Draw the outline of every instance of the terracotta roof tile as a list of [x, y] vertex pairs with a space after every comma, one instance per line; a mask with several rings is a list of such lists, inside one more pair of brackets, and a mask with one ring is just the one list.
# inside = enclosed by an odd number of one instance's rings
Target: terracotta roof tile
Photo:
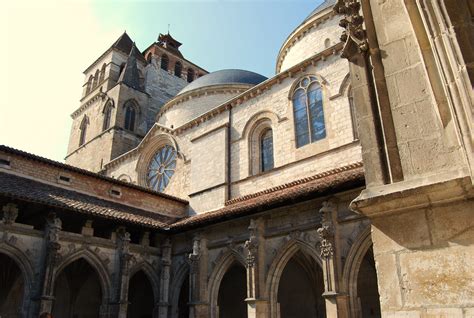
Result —
[[211, 212], [203, 213], [183, 219], [171, 225], [170, 229], [174, 231], [188, 230], [200, 226], [209, 225], [228, 220], [253, 214], [267, 210], [299, 202], [365, 185], [364, 170], [361, 162], [328, 171], [273, 188], [238, 198], [229, 200], [223, 208]]
[[62, 209], [96, 216], [158, 229], [165, 229], [169, 226], [165, 223], [170, 223], [174, 220], [148, 211], [134, 208], [115, 202], [69, 190], [7, 173], [0, 173], [0, 196], [37, 203], [44, 204]]

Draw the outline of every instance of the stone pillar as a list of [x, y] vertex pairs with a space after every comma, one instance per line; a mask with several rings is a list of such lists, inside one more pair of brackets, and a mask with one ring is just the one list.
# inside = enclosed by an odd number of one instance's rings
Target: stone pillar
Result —
[[42, 267], [39, 291], [40, 295], [39, 300], [39, 314], [46, 312], [51, 313], [52, 311], [53, 303], [55, 298], [53, 294], [54, 287], [53, 284], [54, 274], [59, 258], [59, 251], [61, 247], [59, 240], [59, 233], [62, 228], [62, 222], [54, 213], [50, 213], [45, 221], [47, 221], [44, 240], [45, 242], [45, 255]]
[[262, 228], [263, 224], [262, 220], [258, 220], [252, 219], [248, 228], [249, 230], [249, 239], [244, 243], [247, 250], [246, 266], [247, 270], [247, 297], [246, 301], [248, 306], [248, 318], [257, 318], [267, 317], [268, 311], [268, 301], [261, 299], [263, 282], [262, 279], [264, 276], [263, 270], [264, 258], [264, 245], [263, 230]]
[[116, 237], [118, 260], [117, 276], [116, 277], [114, 299], [111, 308], [112, 317], [125, 318], [127, 317], [128, 301], [128, 293], [130, 269], [129, 267], [132, 256], [129, 250], [130, 238], [130, 233], [126, 232], [125, 227], [119, 227], [116, 232]]
[[347, 296], [339, 291], [339, 277], [341, 276], [340, 269], [338, 262], [340, 258], [339, 252], [337, 248], [338, 238], [337, 223], [337, 209], [335, 204], [330, 201], [324, 201], [319, 212], [322, 218], [321, 226], [317, 231], [320, 237], [321, 243], [320, 251], [322, 260], [324, 287], [324, 292], [322, 296], [325, 298], [326, 308], [326, 313], [327, 317], [348, 317], [348, 301]]
[[190, 287], [189, 296], [190, 318], [204, 318], [209, 316], [209, 304], [203, 301], [202, 295], [205, 289], [204, 285], [206, 281], [205, 273], [207, 272], [206, 264], [207, 256], [207, 248], [205, 242], [198, 233], [193, 239], [193, 248], [192, 252], [188, 257], [188, 261], [190, 266], [189, 279], [189, 289]]
[[162, 266], [160, 280], [160, 297], [158, 305], [158, 318], [168, 318], [169, 300], [170, 273], [171, 263], [171, 253], [172, 249], [171, 240], [168, 238], [166, 238], [162, 245], [162, 257], [161, 262]]

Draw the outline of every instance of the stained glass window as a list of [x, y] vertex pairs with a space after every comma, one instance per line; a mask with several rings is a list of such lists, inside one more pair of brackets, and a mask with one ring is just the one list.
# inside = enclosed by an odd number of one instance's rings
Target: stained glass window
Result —
[[260, 153], [261, 163], [261, 168], [262, 172], [264, 172], [273, 169], [274, 165], [273, 146], [273, 141], [272, 130], [268, 129], [262, 134], [260, 142], [260, 147], [261, 155]]
[[163, 147], [154, 155], [148, 168], [147, 177], [147, 181], [148, 187], [156, 191], [163, 192], [166, 187], [169, 183], [174, 173], [176, 166], [176, 150], [171, 146], [167, 145]]
[[293, 106], [295, 126], [296, 146], [300, 147], [318, 140], [325, 138], [326, 134], [324, 116], [321, 87], [314, 76], [309, 76], [302, 79], [298, 84], [293, 95]]

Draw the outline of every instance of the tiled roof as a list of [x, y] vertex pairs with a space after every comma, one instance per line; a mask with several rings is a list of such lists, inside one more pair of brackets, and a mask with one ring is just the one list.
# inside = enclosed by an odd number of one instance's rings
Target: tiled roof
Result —
[[171, 225], [170, 230], [177, 231], [187, 230], [228, 220], [253, 214], [267, 210], [315, 198], [365, 185], [364, 170], [361, 162], [340, 168], [335, 169], [277, 187], [229, 201], [225, 207], [211, 212], [203, 213], [183, 219]]
[[135, 189], [144, 192], [185, 204], [188, 204], [188, 201], [169, 195], [162, 193], [157, 192], [150, 189], [146, 188], [127, 182], [122, 181], [103, 175], [73, 166], [49, 159], [36, 155], [20, 150], [3, 145], [0, 145], [0, 152], [3, 152], [22, 157], [31, 160], [36, 161], [59, 168], [84, 175], [96, 178], [110, 182], [118, 185]]
[[164, 229], [169, 226], [164, 222], [170, 223], [173, 219], [168, 219], [152, 212], [134, 208], [114, 202], [58, 187], [11, 174], [0, 172], [0, 196], [2, 196], [34, 203], [44, 204], [62, 209], [119, 221], [135, 224], [151, 228]]

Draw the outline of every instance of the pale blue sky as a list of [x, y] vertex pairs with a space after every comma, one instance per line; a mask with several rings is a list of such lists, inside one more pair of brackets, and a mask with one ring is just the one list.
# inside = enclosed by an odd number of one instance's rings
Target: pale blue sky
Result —
[[125, 29], [135, 42], [142, 51], [155, 40], [160, 32], [165, 34], [170, 23], [170, 33], [183, 44], [181, 50], [185, 57], [209, 71], [230, 68], [248, 69], [269, 77], [274, 75], [276, 57], [281, 46], [286, 38], [322, 0], [250, 1], [170, 1], [50, 0], [15, 0], [3, 5], [0, 11], [0, 35], [3, 40], [0, 56], [0, 68], [3, 74], [0, 79], [0, 144], [4, 144], [62, 162], [66, 153], [71, 123], [70, 115], [78, 106], [84, 80], [82, 71], [106, 50]]

